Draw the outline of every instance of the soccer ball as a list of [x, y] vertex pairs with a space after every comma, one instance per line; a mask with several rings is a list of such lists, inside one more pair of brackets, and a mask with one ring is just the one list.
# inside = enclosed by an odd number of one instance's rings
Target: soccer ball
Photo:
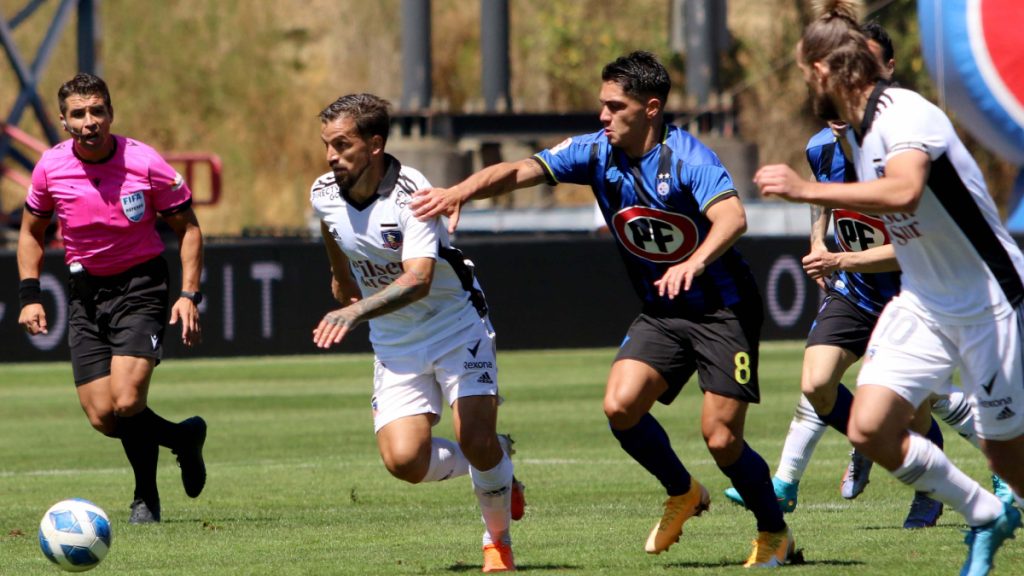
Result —
[[112, 542], [112, 533], [109, 518], [103, 510], [91, 502], [83, 499], [74, 498], [61, 501], [53, 505], [44, 515], [40, 523], [39, 534], [39, 544], [44, 555], [51, 561], [66, 571], [79, 572], [91, 569], [98, 565], [106, 555]]

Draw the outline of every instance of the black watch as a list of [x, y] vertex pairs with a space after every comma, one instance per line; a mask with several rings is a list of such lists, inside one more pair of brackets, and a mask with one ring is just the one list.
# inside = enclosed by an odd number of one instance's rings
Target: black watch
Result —
[[182, 290], [180, 296], [188, 299], [192, 301], [196, 306], [200, 305], [203, 300], [203, 293], [198, 291], [194, 292]]

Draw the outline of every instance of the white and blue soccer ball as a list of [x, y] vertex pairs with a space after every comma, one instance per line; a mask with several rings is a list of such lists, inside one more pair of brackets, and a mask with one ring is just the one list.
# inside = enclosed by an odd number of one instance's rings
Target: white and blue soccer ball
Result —
[[40, 523], [39, 534], [39, 544], [44, 555], [51, 561], [66, 571], [79, 572], [92, 569], [100, 563], [108, 552], [112, 542], [112, 532], [109, 518], [103, 510], [93, 503], [83, 499], [74, 498], [61, 501], [53, 505], [44, 515]]

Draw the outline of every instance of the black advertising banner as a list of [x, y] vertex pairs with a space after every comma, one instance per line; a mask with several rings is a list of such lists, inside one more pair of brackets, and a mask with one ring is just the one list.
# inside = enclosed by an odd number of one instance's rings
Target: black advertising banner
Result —
[[[474, 264], [489, 303], [499, 349], [527, 349], [617, 346], [640, 307], [611, 238], [568, 235], [531, 238], [488, 237], [459, 239], [456, 244]], [[206, 298], [200, 307], [204, 341], [192, 350], [185, 350], [172, 325], [165, 338], [165, 357], [213, 357], [286, 354], [319, 354], [311, 339], [312, 330], [324, 313], [336, 305], [330, 294], [330, 275], [325, 251], [319, 242], [283, 239], [208, 244], [201, 283]], [[765, 301], [764, 339], [804, 339], [822, 298], [818, 287], [803, 272], [799, 262], [808, 247], [806, 238], [742, 238], [738, 246], [753, 269]], [[14, 251], [0, 251], [0, 362], [68, 359], [66, 324], [67, 272], [61, 252], [47, 252], [41, 282], [50, 328], [49, 335], [30, 337], [18, 326], [18, 275]], [[370, 351], [367, 328], [363, 325], [330, 353]], [[166, 252], [172, 274], [172, 286], [180, 286], [176, 251]]]

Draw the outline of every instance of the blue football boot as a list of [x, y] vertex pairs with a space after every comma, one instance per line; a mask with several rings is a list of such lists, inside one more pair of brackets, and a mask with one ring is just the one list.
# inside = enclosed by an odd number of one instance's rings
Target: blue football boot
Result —
[[[791, 483], [783, 481], [777, 477], [773, 477], [772, 482], [775, 494], [782, 512], [787, 513], [793, 512], [797, 505], [797, 497], [799, 482]], [[742, 497], [734, 487], [730, 487], [724, 491], [724, 495], [731, 501], [736, 504], [747, 507]]]

